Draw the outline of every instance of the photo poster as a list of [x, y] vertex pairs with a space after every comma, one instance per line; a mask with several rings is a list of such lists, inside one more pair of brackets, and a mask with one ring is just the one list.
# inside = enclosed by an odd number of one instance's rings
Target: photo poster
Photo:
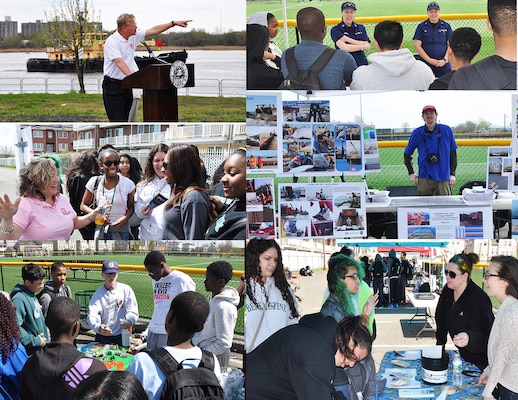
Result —
[[278, 185], [279, 211], [279, 232], [281, 238], [358, 238], [367, 236], [366, 227], [365, 188], [362, 182], [354, 183], [325, 184], [315, 183], [283, 183]]
[[512, 147], [514, 151], [513, 154], [513, 174], [514, 178], [513, 181], [513, 186], [512, 191], [517, 193], [518, 189], [518, 159], [516, 158], [518, 154], [518, 95], [513, 93], [512, 98], [512, 112], [511, 116], [512, 126]]
[[363, 126], [363, 149], [365, 172], [381, 172], [381, 167], [380, 160], [378, 143], [377, 138], [376, 131], [374, 126]]
[[252, 176], [247, 181], [246, 199], [247, 217], [246, 231], [248, 239], [256, 238], [267, 239], [274, 239], [276, 235], [275, 210], [274, 178], [264, 178], [258, 177], [256, 178]]
[[514, 239], [518, 239], [518, 200], [512, 200], [511, 215], [511, 238]]
[[330, 101], [324, 101], [283, 101], [282, 141], [280, 145], [282, 149], [282, 168], [279, 172], [280, 176], [331, 176], [347, 174], [364, 175], [364, 165], [362, 129], [359, 124], [330, 123]]
[[512, 179], [513, 175], [513, 168], [512, 147], [506, 146], [492, 146], [488, 148], [487, 171], [486, 180], [488, 189], [499, 191], [510, 191], [513, 185]]
[[280, 94], [263, 94], [248, 92], [246, 98], [246, 138], [247, 160], [247, 174], [262, 173], [276, 173], [279, 169], [278, 161], [279, 157], [278, 147], [281, 122], [277, 113], [281, 104], [281, 98]]
[[438, 239], [493, 239], [493, 233], [492, 208], [489, 204], [479, 206], [447, 207], [414, 208], [410, 207], [408, 208], [400, 207], [397, 212], [398, 220], [398, 239], [417, 239], [421, 240]]

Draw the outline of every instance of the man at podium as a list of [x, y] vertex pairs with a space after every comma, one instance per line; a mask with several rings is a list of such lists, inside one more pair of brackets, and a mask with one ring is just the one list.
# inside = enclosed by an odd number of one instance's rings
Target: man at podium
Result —
[[111, 122], [128, 122], [129, 115], [133, 100], [132, 89], [122, 89], [122, 79], [138, 70], [138, 68], [134, 60], [135, 53], [138, 43], [147, 37], [159, 34], [175, 26], [186, 27], [191, 20], [173, 21], [158, 25], [145, 30], [138, 30], [134, 14], [121, 14], [117, 20], [117, 30], [106, 41], [104, 48], [104, 78], [102, 86], [103, 90], [103, 100], [106, 112], [108, 117]]

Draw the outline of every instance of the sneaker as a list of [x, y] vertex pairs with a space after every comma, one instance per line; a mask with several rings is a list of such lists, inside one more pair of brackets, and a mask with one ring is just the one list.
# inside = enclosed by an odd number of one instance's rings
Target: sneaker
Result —
[[394, 308], [394, 306], [391, 302], [391, 304], [389, 304], [388, 308]]
[[394, 304], [395, 308], [398, 308], [400, 306], [398, 305], [400, 304], [396, 303]]

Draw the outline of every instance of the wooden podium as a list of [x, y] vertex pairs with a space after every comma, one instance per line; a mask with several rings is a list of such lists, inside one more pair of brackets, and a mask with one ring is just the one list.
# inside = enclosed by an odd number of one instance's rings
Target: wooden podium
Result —
[[[164, 121], [178, 122], [178, 107], [177, 88], [171, 83], [170, 74], [171, 64], [153, 64], [147, 66], [123, 79], [122, 84], [122, 88], [126, 89], [139, 88], [143, 88], [143, 113], [145, 122]], [[187, 64], [189, 75], [189, 79], [185, 87], [194, 86], [194, 64]]]

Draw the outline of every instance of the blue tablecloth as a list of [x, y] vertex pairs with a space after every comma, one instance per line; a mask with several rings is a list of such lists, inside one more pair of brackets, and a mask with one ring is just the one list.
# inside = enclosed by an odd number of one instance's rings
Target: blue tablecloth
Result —
[[[472, 377], [463, 375], [463, 385], [457, 389], [456, 393], [447, 396], [447, 400], [454, 399], [462, 399], [471, 400], [477, 398], [482, 398], [481, 394], [485, 386], [475, 386], [478, 381], [478, 377]], [[421, 360], [405, 360], [411, 364], [408, 368], [415, 368], [417, 373], [416, 376], [416, 381], [421, 382], [423, 388], [434, 388], [434, 399], [440, 394], [445, 386], [452, 386], [451, 362], [454, 352], [449, 350], [449, 355], [450, 359], [448, 371], [448, 382], [443, 385], [431, 385], [422, 381], [421, 376]], [[396, 351], [390, 351], [385, 353], [379, 368], [377, 375], [377, 379], [382, 379], [383, 374], [387, 368], [399, 368], [391, 363], [397, 356]], [[398, 394], [398, 389], [385, 388], [382, 394], [378, 399], [399, 399]], [[477, 367], [472, 364], [463, 361], [463, 370], [468, 370], [479, 371]]]

